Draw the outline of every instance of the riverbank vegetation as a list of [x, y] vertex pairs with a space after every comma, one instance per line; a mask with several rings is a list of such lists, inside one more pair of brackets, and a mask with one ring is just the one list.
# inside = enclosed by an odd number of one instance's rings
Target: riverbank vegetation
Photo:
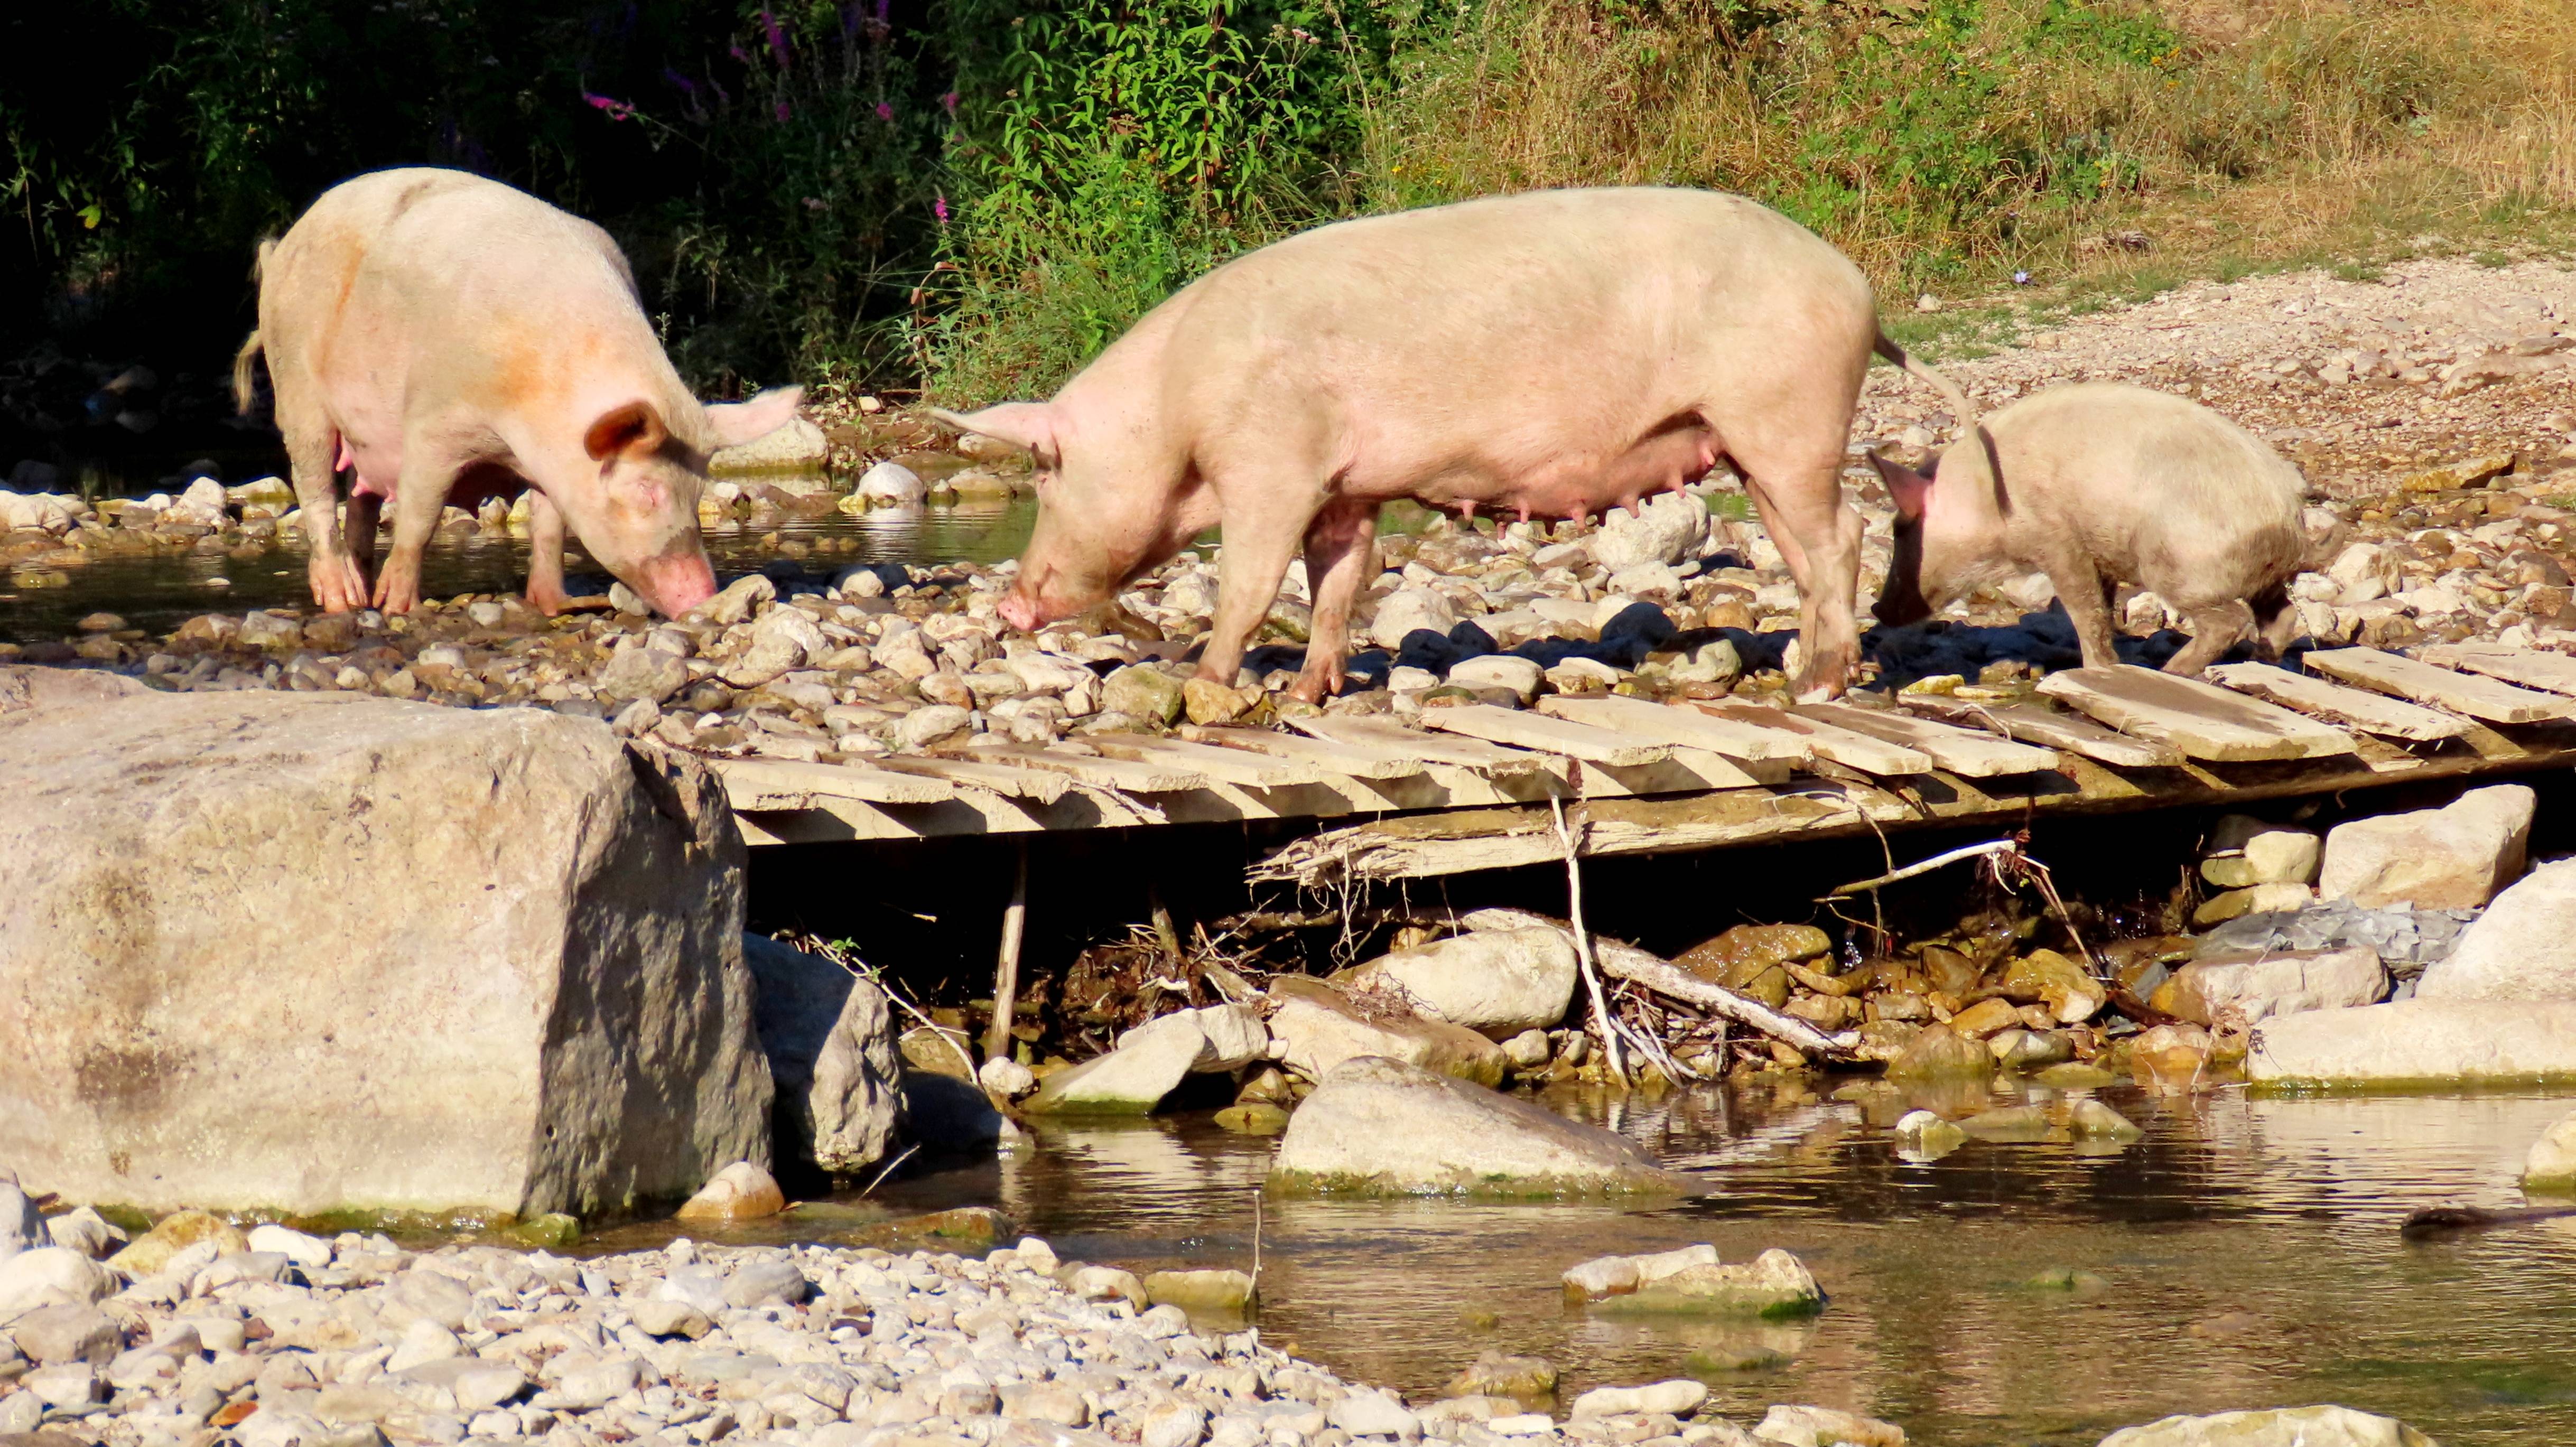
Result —
[[342, 175], [386, 164], [467, 165], [601, 220], [622, 241], [682, 369], [718, 393], [783, 378], [977, 400], [1046, 390], [1173, 288], [1237, 251], [1339, 216], [1532, 186], [1661, 182], [1741, 190], [1793, 214], [1850, 252], [1892, 296], [1993, 294], [2023, 275], [2053, 296], [2319, 257], [2364, 263], [2411, 249], [2540, 245], [2576, 205], [2576, 0], [2284, 0], [2243, 6], [2176, 0], [1119, 0], [223, 0], [182, 11], [137, 0], [68, 0], [0, 17], [0, 48], [44, 59], [56, 85], [0, 93], [0, 272], [36, 279], [0, 301], [0, 341], [210, 362], [248, 325], [250, 250]]

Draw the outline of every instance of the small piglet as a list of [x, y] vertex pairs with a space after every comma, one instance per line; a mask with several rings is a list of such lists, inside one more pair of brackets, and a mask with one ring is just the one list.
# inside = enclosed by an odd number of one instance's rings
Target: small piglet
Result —
[[2151, 590], [2190, 619], [2193, 639], [2166, 664], [2166, 672], [2193, 676], [2257, 629], [2264, 648], [2277, 653], [2294, 622], [2285, 586], [2304, 567], [2309, 544], [2300, 524], [2305, 484], [2298, 470], [2239, 426], [2189, 400], [2127, 384], [2095, 383], [2050, 388], [1986, 417], [1984, 454], [1970, 444], [1976, 425], [1922, 473], [1870, 455], [1896, 504], [1895, 555], [1874, 613], [1883, 624], [1900, 627], [1963, 595], [2038, 570], [2050, 578], [2073, 623], [2086, 668], [2117, 664], [2108, 595], [2116, 582], [2129, 581]]
[[[711, 451], [760, 436], [792, 419], [799, 393], [783, 389], [741, 404], [702, 406], [673, 369], [641, 304], [626, 259], [601, 229], [498, 182], [453, 170], [410, 168], [365, 174], [326, 191], [283, 238], [260, 248], [259, 324], [235, 362], [235, 394], [246, 412], [256, 364], [264, 353], [308, 540], [313, 598], [328, 612], [375, 606], [398, 613], [418, 603], [421, 557], [449, 501], [531, 492], [530, 602], [549, 614], [563, 606], [562, 545], [566, 523], [595, 558], [655, 608], [676, 616], [714, 592], [695, 512]], [[395, 533], [384, 573], [372, 575], [379, 501], [391, 503]], [[336, 475], [351, 473], [345, 526], [339, 515]]]

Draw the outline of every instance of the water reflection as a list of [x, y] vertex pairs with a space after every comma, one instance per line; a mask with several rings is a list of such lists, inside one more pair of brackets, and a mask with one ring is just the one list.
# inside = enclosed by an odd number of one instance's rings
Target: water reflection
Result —
[[[2084, 1154], [2071, 1145], [1971, 1145], [1935, 1163], [1905, 1163], [1854, 1106], [1692, 1092], [1653, 1102], [1556, 1101], [1568, 1113], [1608, 1120], [1721, 1183], [1712, 1199], [1660, 1208], [1256, 1200], [1273, 1142], [1224, 1135], [1200, 1116], [1120, 1125], [1041, 1125], [1035, 1152], [887, 1185], [882, 1210], [993, 1203], [1069, 1255], [1133, 1265], [1250, 1265], [1258, 1214], [1265, 1335], [1360, 1377], [1428, 1394], [1486, 1347], [1546, 1356], [1563, 1370], [1565, 1391], [1705, 1371], [1725, 1411], [1749, 1419], [1775, 1401], [1813, 1401], [1887, 1417], [1933, 1445], [2092, 1444], [2114, 1427], [2167, 1414], [2334, 1400], [2408, 1419], [2451, 1447], [2562, 1441], [2576, 1402], [2576, 1224], [2562, 1222], [2411, 1247], [2396, 1232], [2405, 1211], [2432, 1201], [2510, 1202], [2522, 1151], [2576, 1100], [2543, 1094], [2286, 1100], [2231, 1093], [2153, 1100], [2125, 1088], [2103, 1093], [2148, 1136], [2118, 1154]], [[1597, 1254], [1663, 1249], [1706, 1239], [1732, 1261], [1778, 1245], [1804, 1257], [1833, 1300], [1821, 1318], [1788, 1326], [1594, 1316], [1562, 1302], [1557, 1276], [1566, 1265]], [[621, 1245], [660, 1239], [667, 1226], [618, 1232]]]
[[[164, 634], [198, 613], [309, 606], [305, 551], [299, 537], [285, 543], [226, 551], [101, 552], [66, 569], [72, 584], [57, 588], [12, 588], [0, 571], [0, 641], [61, 639], [88, 613], [110, 610], [133, 626]], [[1022, 551], [1035, 520], [1034, 498], [1006, 502], [876, 509], [856, 518], [841, 516], [707, 533], [706, 545], [719, 577], [753, 571], [786, 556], [823, 577], [854, 563], [897, 562], [925, 564], [998, 561]], [[527, 539], [466, 529], [443, 533], [423, 560], [426, 596], [516, 592], [526, 576]], [[606, 576], [593, 573], [587, 586], [576, 571], [573, 591], [607, 587]], [[230, 587], [207, 586], [215, 576], [228, 580]]]

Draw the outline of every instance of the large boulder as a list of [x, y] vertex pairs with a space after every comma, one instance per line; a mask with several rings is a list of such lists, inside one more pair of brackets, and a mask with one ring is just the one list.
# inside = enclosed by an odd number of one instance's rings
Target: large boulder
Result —
[[1461, 1194], [1520, 1198], [1695, 1193], [1701, 1188], [1691, 1178], [1663, 1169], [1643, 1147], [1619, 1134], [1568, 1119], [1529, 1102], [1397, 1060], [1361, 1056], [1334, 1067], [1292, 1116], [1273, 1163], [1272, 1184], [1291, 1190], [1379, 1195]]
[[2525, 1190], [2561, 1194], [2576, 1194], [2576, 1113], [2571, 1113], [2555, 1123], [2530, 1149], [2526, 1156], [2522, 1182]]
[[1044, 1077], [1023, 1108], [1033, 1114], [1147, 1114], [1186, 1077], [1210, 1044], [1193, 1011], [1162, 1016], [1126, 1034], [1116, 1050]]
[[2156, 989], [2150, 1003], [2159, 1010], [2203, 1026], [2219, 1025], [2224, 1020], [2252, 1023], [2269, 1017], [2314, 1010], [2354, 1007], [2376, 1003], [2387, 995], [2387, 974], [2377, 954], [2366, 947], [2333, 951], [2241, 954], [2202, 958], [2184, 965]]
[[744, 934], [743, 953], [757, 986], [755, 1021], [777, 1090], [775, 1113], [777, 1154], [844, 1175], [860, 1171], [886, 1157], [901, 1124], [903, 1064], [889, 1002], [880, 987], [841, 965], [756, 934]]
[[1319, 1081], [1340, 1063], [1366, 1055], [1400, 1060], [1488, 1086], [1499, 1085], [1509, 1063], [1501, 1048], [1488, 1038], [1464, 1027], [1420, 1018], [1405, 1009], [1373, 999], [1355, 998], [1321, 981], [1285, 975], [1272, 980], [1269, 993], [1279, 1002], [1267, 1025], [1270, 1035], [1281, 1044], [1281, 1063], [1311, 1081]]
[[2536, 797], [2527, 785], [2498, 785], [2470, 790], [2444, 808], [2368, 817], [2337, 826], [2327, 837], [2317, 891], [2322, 898], [2348, 898], [2365, 909], [2402, 904], [2421, 909], [2468, 909], [2480, 907], [2520, 874]]
[[0, 924], [0, 1153], [35, 1190], [159, 1211], [186, 1205], [313, 1214], [345, 1208], [600, 1213], [687, 1195], [729, 1161], [769, 1159], [770, 1076], [753, 1031], [753, 981], [741, 958], [742, 847], [721, 787], [692, 759], [634, 752], [601, 723], [533, 709], [462, 710], [337, 693], [162, 693], [114, 676], [0, 667], [0, 857], [9, 873]]
[[2250, 1081], [2293, 1084], [2415, 1083], [2468, 1081], [2511, 1082], [2576, 1078], [2576, 1002], [2546, 1004], [2416, 999], [2392, 1003], [2273, 1017], [2255, 1027], [2245, 1068]]
[[2466, 929], [2453, 953], [2425, 969], [2416, 992], [2422, 999], [2576, 1001], [2576, 858], [2544, 864], [2497, 896], [2486, 912]]
[[1564, 1017], [1578, 979], [1579, 961], [1574, 945], [1562, 931], [1532, 928], [1473, 932], [1369, 961], [1336, 977], [1352, 989], [1396, 1000], [1426, 1017], [1475, 1030], [1499, 1041], [1530, 1029], [1554, 1026]]
[[716, 450], [709, 458], [709, 472], [716, 475], [773, 472], [819, 472], [828, 460], [829, 446], [826, 434], [814, 422], [798, 416], [770, 432], [748, 442]]
[[2401, 1421], [2335, 1405], [2230, 1412], [2204, 1416], [2175, 1416], [2115, 1431], [2098, 1447], [2436, 1447], [2432, 1439]]

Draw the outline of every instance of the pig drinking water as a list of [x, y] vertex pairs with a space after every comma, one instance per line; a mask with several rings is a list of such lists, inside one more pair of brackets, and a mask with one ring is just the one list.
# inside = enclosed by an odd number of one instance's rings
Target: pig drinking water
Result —
[[1381, 503], [1406, 496], [1437, 507], [1574, 518], [1690, 482], [1731, 458], [1802, 591], [1805, 696], [1838, 694], [1857, 655], [1854, 609], [1860, 527], [1839, 486], [1851, 414], [1873, 349], [1956, 397], [1955, 390], [1881, 336], [1869, 285], [1847, 258], [1795, 223], [1740, 197], [1679, 189], [1624, 188], [1530, 193], [1330, 224], [1220, 266], [1158, 306], [1045, 403], [1011, 403], [943, 421], [1028, 448], [1035, 455], [1041, 514], [1002, 616], [1023, 630], [1078, 613], [1221, 522], [1220, 592], [1198, 675], [1227, 683], [1301, 548], [1313, 591], [1313, 626], [1297, 694], [1311, 701], [1339, 688], [1352, 606], [1374, 569], [1374, 522]]
[[[791, 388], [732, 405], [701, 405], [678, 378], [642, 309], [625, 258], [599, 228], [502, 184], [458, 171], [414, 167], [366, 174], [328, 190], [282, 239], [260, 247], [259, 324], [235, 363], [235, 396], [248, 410], [254, 364], [264, 352], [310, 547], [310, 582], [317, 605], [334, 612], [370, 605], [401, 612], [418, 603], [421, 557], [447, 503], [528, 489], [531, 499], [530, 603], [551, 614], [562, 606], [562, 543], [566, 523], [594, 557], [650, 604], [676, 616], [714, 591], [695, 513], [710, 452], [760, 436], [791, 419], [799, 395]], [[395, 535], [384, 571], [370, 582], [380, 499], [392, 502]], [[354, 473], [343, 524], [334, 485], [339, 471]]]
[[2167, 672], [2194, 675], [2255, 629], [2276, 653], [2294, 622], [2285, 587], [2304, 565], [2309, 544], [2300, 522], [2305, 485], [2299, 472], [2259, 440], [2209, 409], [2178, 397], [2124, 384], [2096, 383], [2051, 388], [2016, 402], [1983, 420], [1988, 446], [1982, 457], [1962, 440], [1921, 473], [1870, 455], [1897, 505], [1896, 548], [1887, 583], [1873, 610], [1881, 623], [1900, 627], [1977, 588], [2039, 571], [2047, 574], [2073, 623], [2086, 668], [2117, 664], [2107, 591], [2118, 580], [2141, 584], [2191, 619], [2193, 640], [2166, 664]]

